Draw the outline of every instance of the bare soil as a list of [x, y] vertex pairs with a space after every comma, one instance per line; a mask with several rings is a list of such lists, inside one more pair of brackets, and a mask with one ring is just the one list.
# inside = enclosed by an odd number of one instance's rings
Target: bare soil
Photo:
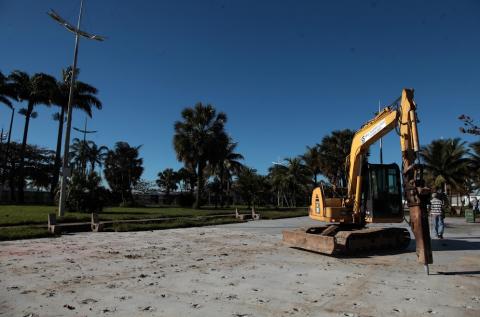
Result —
[[107, 233], [82, 233], [58, 238], [0, 242], [0, 316], [288, 316], [480, 316], [480, 224], [466, 224], [463, 219], [447, 219], [447, 227], [444, 240], [433, 240], [434, 263], [431, 267], [431, 275], [427, 276], [422, 265], [417, 264], [413, 242], [407, 252], [339, 258], [288, 248], [281, 243], [281, 228], [312, 224], [306, 217], [210, 227], [139, 232]]

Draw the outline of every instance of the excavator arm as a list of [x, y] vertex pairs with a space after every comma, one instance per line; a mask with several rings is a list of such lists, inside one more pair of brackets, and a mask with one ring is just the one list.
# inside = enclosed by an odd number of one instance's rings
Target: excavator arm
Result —
[[399, 117], [399, 111], [388, 106], [373, 119], [365, 124], [356, 132], [353, 138], [349, 158], [349, 162], [348, 187], [347, 192], [346, 205], [353, 206], [353, 223], [360, 223], [363, 221], [360, 217], [362, 185], [362, 166], [363, 160], [370, 146], [396, 127]]
[[426, 265], [432, 263], [432, 256], [429, 231], [427, 206], [430, 192], [423, 179], [423, 169], [419, 161], [419, 138], [417, 126], [418, 120], [416, 110], [416, 105], [413, 99], [414, 89], [404, 89], [402, 92], [400, 108], [387, 107], [374, 118], [357, 131], [353, 139], [349, 159], [350, 163], [349, 170], [347, 196], [345, 204], [353, 208], [353, 223], [362, 223], [364, 219], [361, 213], [362, 185], [362, 162], [370, 146], [392, 130], [398, 128], [400, 135], [400, 142], [402, 157], [402, 172], [404, 195], [409, 207], [411, 225], [416, 241], [416, 248], [418, 261]]
[[433, 263], [430, 236], [427, 205], [430, 195], [430, 190], [425, 186], [425, 182], [423, 178], [423, 167], [419, 162], [419, 138], [417, 126], [418, 120], [416, 110], [416, 105], [413, 99], [414, 89], [404, 89], [402, 93], [401, 106], [400, 136], [402, 155], [402, 169], [404, 193], [409, 207], [411, 228], [415, 237], [417, 258], [419, 262], [424, 264], [428, 274], [428, 264]]

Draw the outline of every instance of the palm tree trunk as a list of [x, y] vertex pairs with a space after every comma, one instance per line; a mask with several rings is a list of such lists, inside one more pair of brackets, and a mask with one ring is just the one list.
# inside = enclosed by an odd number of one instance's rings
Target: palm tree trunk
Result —
[[[287, 197], [284, 191], [283, 194], [283, 198], [286, 205], [286, 207], [290, 207], [290, 205]], [[284, 206], [282, 203], [282, 207]]]
[[33, 111], [33, 104], [29, 103], [27, 111], [25, 115], [25, 123], [22, 144], [20, 154], [19, 170], [18, 191], [17, 202], [19, 203], [23, 203], [24, 201], [24, 187], [25, 183], [24, 176], [24, 165], [25, 153], [27, 141], [29, 125], [30, 118]]
[[126, 200], [124, 192], [125, 194], [125, 192], [122, 188], [121, 192], [121, 196], [122, 204], [124, 207], [126, 204]]
[[[10, 148], [11, 142], [11, 138], [13, 123], [14, 115], [15, 111], [13, 107], [11, 116], [9, 129], [7, 142], [6, 149], [4, 155], [3, 168], [3, 172], [1, 178], [0, 185], [0, 189], [2, 192], [1, 194], [3, 198], [3, 193], [5, 180], [7, 177], [6, 172], [9, 160]], [[11, 198], [9, 199], [13, 201], [13, 197], [9, 197]], [[10, 183], [10, 187], [12, 186]]]
[[129, 170], [128, 183], [128, 193], [130, 201], [133, 207], [134, 204], [135, 206], [135, 200], [133, 194], [132, 184], [131, 179], [131, 174]]
[[231, 198], [230, 185], [230, 180], [228, 180], [226, 184], [227, 185], [226, 188], [226, 204], [229, 206], [232, 200]]
[[196, 181], [191, 178], [190, 179], [189, 181], [190, 185], [189, 184], [190, 188], [189, 190], [192, 195], [193, 195]]
[[199, 162], [198, 164], [197, 177], [197, 182], [196, 197], [194, 205], [195, 210], [196, 209], [200, 209], [201, 205], [201, 198], [203, 182], [203, 174], [204, 164], [203, 162]]
[[56, 149], [54, 170], [53, 175], [51, 187], [51, 198], [53, 202], [53, 200], [55, 195], [55, 191], [57, 187], [59, 179], [59, 175], [61, 166], [61, 145], [63, 136], [63, 132], [64, 118], [65, 108], [61, 106], [61, 109], [58, 128]]
[[[224, 205], [224, 171], [222, 167], [220, 174], [219, 181], [220, 179], [220, 186], [219, 191], [220, 193], [219, 198], [220, 206], [223, 207]], [[217, 205], [217, 201], [216, 199], [215, 208]]]
[[12, 202], [16, 201], [15, 190], [16, 185], [15, 182], [15, 163], [12, 157], [11, 164], [11, 168], [9, 174], [9, 179], [10, 197], [10, 201]]
[[[170, 189], [168, 185], [167, 186], [165, 193], [166, 203], [169, 204], [170, 204]], [[163, 202], [165, 205], [165, 198]]]

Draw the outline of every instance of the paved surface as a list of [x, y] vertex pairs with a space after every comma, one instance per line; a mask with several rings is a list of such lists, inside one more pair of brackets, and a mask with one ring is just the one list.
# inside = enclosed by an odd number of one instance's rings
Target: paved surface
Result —
[[407, 252], [400, 254], [388, 254], [341, 258], [336, 258], [289, 248], [281, 243], [281, 228], [294, 228], [313, 224], [307, 217], [270, 221], [262, 221], [203, 228], [180, 229], [148, 232], [102, 233], [82, 233], [54, 239], [40, 239], [0, 243], [0, 316], [289, 316], [480, 316], [480, 224], [465, 224], [462, 219], [448, 219], [445, 240], [433, 240], [434, 258], [430, 276], [426, 276], [421, 265], [417, 265], [413, 242]]

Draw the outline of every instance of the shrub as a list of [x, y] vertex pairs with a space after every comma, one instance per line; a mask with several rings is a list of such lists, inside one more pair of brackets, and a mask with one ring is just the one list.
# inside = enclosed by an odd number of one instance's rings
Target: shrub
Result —
[[137, 202], [138, 201], [132, 200], [134, 201], [129, 201], [121, 202], [119, 205], [119, 207], [145, 207], [145, 205]]
[[104, 187], [100, 185], [101, 179], [98, 173], [92, 172], [87, 175], [82, 173], [74, 172], [69, 183], [67, 188], [66, 209], [70, 212], [76, 211], [89, 213], [102, 211], [103, 209], [108, 192]]
[[178, 197], [177, 203], [182, 207], [192, 207], [193, 203], [195, 202], [195, 198], [193, 194], [191, 193], [181, 193]]

